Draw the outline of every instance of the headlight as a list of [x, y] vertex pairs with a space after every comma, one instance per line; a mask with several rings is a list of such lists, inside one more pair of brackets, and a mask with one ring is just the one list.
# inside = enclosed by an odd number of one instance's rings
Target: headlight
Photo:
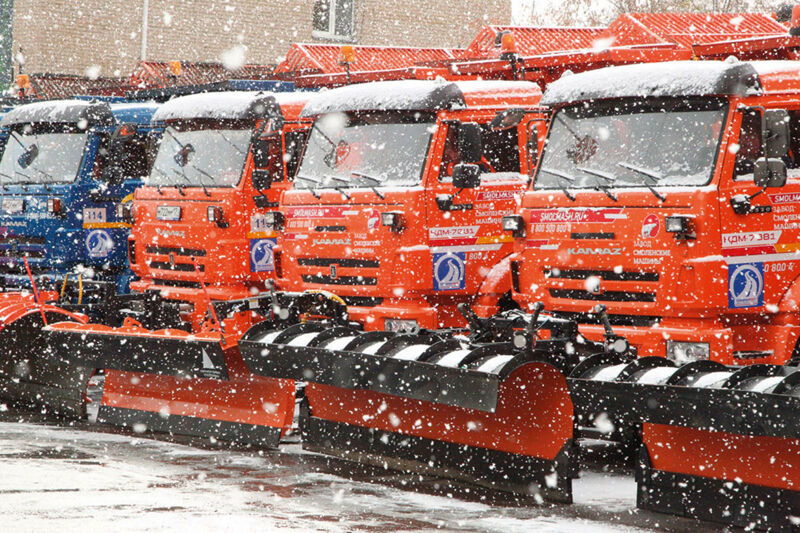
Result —
[[392, 232], [399, 233], [405, 226], [404, 217], [402, 213], [398, 212], [385, 212], [381, 214], [381, 221], [383, 226], [389, 227]]
[[665, 219], [665, 228], [666, 232], [673, 233], [685, 234], [689, 232], [689, 218], [684, 216], [666, 216]]
[[710, 345], [707, 343], [703, 343], [667, 340], [666, 349], [666, 358], [680, 365], [700, 360], [708, 360], [710, 356]]
[[417, 333], [419, 330], [419, 326], [416, 320], [410, 319], [384, 319], [384, 331], [406, 333]]
[[519, 215], [507, 215], [502, 217], [502, 227], [504, 231], [512, 232], [513, 236], [517, 238], [525, 237], [525, 228], [524, 219]]

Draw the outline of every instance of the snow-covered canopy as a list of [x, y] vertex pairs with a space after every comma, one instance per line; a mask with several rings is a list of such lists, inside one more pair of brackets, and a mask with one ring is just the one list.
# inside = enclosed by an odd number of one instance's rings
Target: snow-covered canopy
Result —
[[175, 98], [163, 104], [153, 116], [153, 122], [161, 122], [171, 120], [210, 119], [224, 120], [253, 119], [268, 116], [281, 116], [280, 104], [292, 102], [299, 100], [300, 96], [289, 93], [273, 93], [246, 91], [224, 91], [194, 94]]
[[0, 122], [0, 126], [5, 127], [17, 124], [32, 123], [77, 123], [83, 121], [89, 124], [112, 125], [115, 121], [110, 106], [104, 102], [91, 102], [76, 100], [54, 100], [50, 101], [38, 102], [18, 106], [7, 113]]
[[464, 95], [458, 84], [450, 82], [422, 80], [403, 80], [366, 83], [347, 86], [320, 93], [309, 100], [302, 112], [302, 116], [313, 116], [334, 112], [359, 111], [409, 110], [433, 110], [462, 108], [466, 106]]
[[757, 94], [761, 92], [761, 85], [757, 72], [750, 63], [713, 61], [677, 61], [663, 63], [641, 64], [612, 67], [562, 77], [547, 88], [542, 99], [542, 105], [554, 105], [577, 101], [626, 97], [653, 97]]

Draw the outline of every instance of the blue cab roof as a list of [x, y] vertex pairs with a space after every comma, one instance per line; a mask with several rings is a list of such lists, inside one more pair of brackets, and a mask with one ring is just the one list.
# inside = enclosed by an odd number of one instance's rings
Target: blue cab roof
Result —
[[136, 102], [134, 103], [115, 103], [110, 106], [116, 122], [119, 123], [133, 123], [149, 125], [152, 116], [160, 105], [152, 102]]

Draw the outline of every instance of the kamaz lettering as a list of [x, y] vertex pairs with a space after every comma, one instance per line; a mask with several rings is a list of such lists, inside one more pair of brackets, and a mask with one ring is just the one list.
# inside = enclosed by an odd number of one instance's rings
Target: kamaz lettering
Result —
[[622, 248], [569, 248], [567, 251], [568, 254], [573, 255], [622, 255]]

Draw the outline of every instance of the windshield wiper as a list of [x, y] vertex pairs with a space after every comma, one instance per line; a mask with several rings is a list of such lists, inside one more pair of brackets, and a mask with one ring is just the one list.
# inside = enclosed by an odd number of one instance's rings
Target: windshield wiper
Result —
[[[42, 170], [34, 167], [33, 170], [34, 170], [38, 172], [43, 176], [47, 178], [51, 183], [55, 181], [55, 177], [45, 171]], [[51, 189], [45, 182], [41, 182], [47, 192], [51, 191]]]
[[240, 149], [229, 139], [222, 133], [222, 131], [217, 130], [217, 133], [232, 147], [240, 154], [245, 154], [245, 152]]
[[[304, 180], [316, 185], [320, 185], [321, 181], [315, 178], [308, 176], [298, 174], [295, 180], [300, 179]], [[308, 189], [315, 198], [320, 199], [321, 197], [314, 189], [313, 187], [309, 187]]]
[[[370, 175], [357, 171], [351, 171], [351, 174], [363, 179], [374, 181], [376, 185], [382, 185], [383, 181]], [[385, 195], [384, 195], [377, 189], [375, 185], [367, 185], [372, 191], [375, 194], [382, 200], [385, 199]]]
[[[337, 181], [345, 184], [349, 184], [350, 182], [343, 178], [333, 175], [327, 175], [324, 177], [330, 181]], [[351, 196], [345, 192], [343, 188], [333, 186], [335, 187], [331, 187], [338, 192], [344, 197], [348, 200], [350, 200]]]
[[[207, 172], [193, 165], [190, 168], [195, 170], [200, 173], [208, 177], [213, 181], [214, 177]], [[211, 196], [206, 187], [202, 179], [200, 179], [199, 182], [206, 196], [209, 197]], [[185, 178], [185, 169], [182, 168]]]
[[[658, 183], [666, 177], [653, 170], [636, 166], [626, 162], [621, 162], [617, 164], [623, 168], [630, 170], [646, 177]], [[648, 188], [653, 195], [662, 202], [666, 201], [666, 196], [660, 193], [648, 183], [644, 182], [643, 185]]]
[[[616, 177], [612, 174], [597, 170], [586, 167], [577, 167], [578, 170], [604, 180], [610, 183], [616, 182]], [[617, 196], [610, 192], [609, 187], [602, 185], [599, 181], [594, 186], [595, 190], [599, 190], [608, 196], [612, 201], [617, 202], [618, 200]]]
[[[191, 182], [185, 174], [185, 170], [181, 173], [177, 171], [173, 168], [174, 169], [171, 169], [174, 173], [180, 177], [183, 177], [186, 182], [191, 186]], [[186, 194], [178, 183], [176, 183], [172, 186], [174, 186], [182, 196], [185, 196]]]
[[[544, 172], [565, 180], [572, 184], [575, 181], [575, 177], [563, 172], [542, 167], [539, 172]], [[557, 184], [557, 186], [564, 194], [570, 201], [575, 201], [575, 195], [571, 194], [567, 188], [560, 184]]]

